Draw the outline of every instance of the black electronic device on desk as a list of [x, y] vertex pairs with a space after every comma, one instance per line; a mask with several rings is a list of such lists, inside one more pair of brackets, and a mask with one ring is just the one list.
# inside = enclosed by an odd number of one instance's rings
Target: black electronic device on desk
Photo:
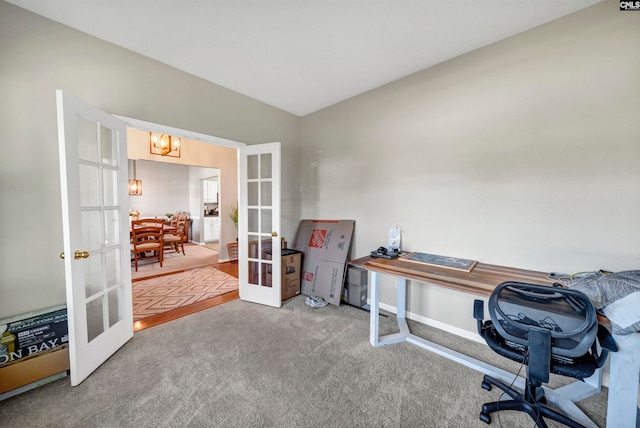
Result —
[[371, 257], [390, 259], [398, 258], [399, 252], [397, 249], [388, 249], [384, 247], [380, 247], [376, 250], [371, 252]]

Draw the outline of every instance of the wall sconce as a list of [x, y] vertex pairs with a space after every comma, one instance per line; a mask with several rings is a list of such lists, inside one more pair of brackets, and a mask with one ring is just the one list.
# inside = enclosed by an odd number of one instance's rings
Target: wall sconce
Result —
[[181, 142], [179, 137], [173, 137], [169, 135], [150, 132], [150, 153], [159, 155], [163, 156], [176, 157], [180, 158], [180, 150]]
[[128, 194], [132, 196], [142, 196], [142, 180], [137, 180], [136, 175], [136, 160], [132, 160], [133, 170], [133, 179], [128, 179]]

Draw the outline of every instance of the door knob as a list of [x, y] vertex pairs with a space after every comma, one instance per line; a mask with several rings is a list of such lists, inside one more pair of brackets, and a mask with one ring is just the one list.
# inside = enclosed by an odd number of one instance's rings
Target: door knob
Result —
[[59, 255], [60, 258], [63, 259], [65, 258], [65, 256], [64, 252], [61, 252]]
[[271, 235], [273, 237], [277, 237], [278, 235], [279, 234], [275, 231], [273, 231]]
[[74, 254], [74, 259], [79, 260], [77, 259], [84, 258], [88, 258], [90, 254], [88, 253], [90, 252], [84, 251], [76, 250]]

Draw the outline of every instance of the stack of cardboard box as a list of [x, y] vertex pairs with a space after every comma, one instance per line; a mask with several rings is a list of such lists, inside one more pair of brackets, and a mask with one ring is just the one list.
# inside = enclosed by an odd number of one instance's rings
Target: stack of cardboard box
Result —
[[303, 253], [303, 260], [301, 286], [302, 294], [320, 297], [330, 304], [339, 305], [346, 272], [346, 264], [349, 257], [351, 240], [356, 222], [352, 220], [302, 220], [297, 231], [293, 247]]
[[47, 383], [55, 375], [65, 375], [69, 367], [67, 311], [64, 305], [0, 321], [0, 400], [7, 398], [36, 386], [41, 382]]
[[[286, 249], [281, 249], [281, 299], [285, 300], [300, 294], [301, 258], [301, 254], [298, 250]], [[272, 287], [272, 276], [271, 265], [267, 265], [267, 270], [265, 282], [265, 286]], [[269, 261], [272, 256], [272, 251], [270, 250], [266, 252], [266, 257]]]

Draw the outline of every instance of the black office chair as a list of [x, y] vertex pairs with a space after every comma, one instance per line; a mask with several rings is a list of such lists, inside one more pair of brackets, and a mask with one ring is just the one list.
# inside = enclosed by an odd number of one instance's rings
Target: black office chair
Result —
[[510, 396], [511, 400], [484, 403], [479, 418], [487, 424], [492, 423], [490, 414], [502, 410], [523, 411], [530, 415], [538, 427], [547, 428], [543, 417], [557, 421], [567, 426], [578, 428], [583, 426], [559, 412], [547, 406], [542, 385], [549, 382], [549, 374], [553, 373], [582, 380], [590, 376], [603, 365], [610, 351], [618, 351], [615, 342], [605, 327], [599, 325], [594, 307], [586, 295], [577, 291], [562, 288], [514, 282], [503, 282], [492, 292], [488, 304], [490, 320], [484, 321], [484, 305], [482, 300], [474, 301], [474, 317], [477, 321], [479, 333], [495, 352], [505, 357], [527, 365], [527, 375], [524, 392], [520, 392], [501, 381], [485, 375], [482, 384], [483, 389], [491, 390], [493, 384]]

